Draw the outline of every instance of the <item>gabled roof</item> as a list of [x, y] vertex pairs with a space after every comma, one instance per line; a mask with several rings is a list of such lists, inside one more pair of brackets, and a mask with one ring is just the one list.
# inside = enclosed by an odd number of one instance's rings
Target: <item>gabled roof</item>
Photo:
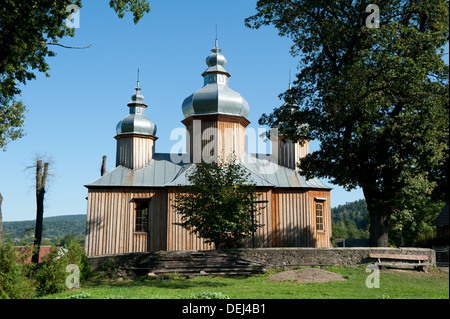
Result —
[[[188, 173], [194, 169], [195, 164], [188, 163], [188, 157], [185, 153], [181, 155], [175, 154], [156, 153], [153, 157], [148, 166], [134, 171], [122, 166], [117, 167], [95, 181], [85, 186], [88, 188], [95, 187], [156, 187], [179, 186], [188, 185]], [[315, 178], [308, 180], [293, 170], [274, 163], [270, 157], [245, 153], [239, 161], [242, 166], [249, 174], [251, 181], [257, 185], [255, 186], [266, 187], [299, 188], [310, 188], [331, 190], [331, 188]], [[181, 163], [177, 159], [182, 159]]]

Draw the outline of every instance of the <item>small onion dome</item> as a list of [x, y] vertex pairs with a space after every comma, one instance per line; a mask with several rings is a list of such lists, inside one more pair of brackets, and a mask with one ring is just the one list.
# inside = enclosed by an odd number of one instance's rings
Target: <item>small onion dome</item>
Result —
[[155, 123], [149, 119], [145, 115], [145, 110], [147, 106], [143, 101], [144, 97], [140, 91], [139, 84], [135, 89], [137, 91], [131, 96], [132, 100], [128, 103], [129, 111], [129, 115], [124, 118], [117, 124], [116, 131], [118, 135], [125, 134], [133, 134], [131, 133], [155, 136], [157, 129]]
[[224, 68], [227, 62], [226, 58], [219, 52], [223, 51], [218, 47], [217, 39], [216, 42], [216, 46], [211, 50], [213, 53], [209, 55], [206, 59], [206, 63], [209, 68], [201, 75], [204, 76], [210, 73], [214, 73], [219, 72], [226, 75], [230, 78], [230, 74]]
[[214, 114], [223, 114], [247, 117], [249, 113], [249, 104], [241, 94], [232, 89], [228, 86], [230, 74], [224, 68], [227, 62], [226, 58], [219, 52], [221, 52], [216, 39], [216, 46], [212, 49], [212, 53], [206, 58], [206, 62], [208, 69], [203, 72], [204, 82], [204, 86], [200, 89], [185, 99], [182, 105], [182, 110], [185, 118], [195, 115]]

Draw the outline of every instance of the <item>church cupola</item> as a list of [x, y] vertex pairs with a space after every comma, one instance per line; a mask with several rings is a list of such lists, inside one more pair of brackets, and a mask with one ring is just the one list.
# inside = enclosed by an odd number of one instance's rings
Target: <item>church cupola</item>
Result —
[[231, 157], [238, 160], [245, 151], [245, 129], [250, 122], [246, 118], [249, 114], [249, 104], [241, 94], [229, 87], [229, 81], [230, 75], [225, 68], [227, 61], [222, 53], [217, 40], [211, 54], [206, 59], [207, 68], [202, 74], [204, 81], [204, 86], [185, 99], [182, 105], [183, 114], [185, 118], [182, 122], [186, 127], [188, 135], [186, 148], [194, 164], [202, 161], [211, 162], [226, 161]]
[[[278, 149], [278, 164], [285, 167], [295, 170], [297, 169], [300, 163], [301, 159], [308, 155], [309, 151], [309, 141], [307, 140], [303, 141], [303, 143], [300, 141], [294, 142], [290, 139], [286, 133], [286, 129], [289, 130], [288, 123], [281, 121], [277, 127], [279, 132], [278, 137], [278, 141], [277, 145]], [[294, 112], [300, 108], [297, 104], [286, 101], [280, 108], [289, 114]], [[291, 90], [291, 85], [289, 82], [289, 90]], [[298, 130], [298, 127], [293, 129]]]
[[224, 68], [227, 62], [226, 58], [221, 54], [221, 50], [218, 46], [218, 42], [216, 39], [216, 44], [211, 53], [206, 59], [206, 63], [208, 67], [203, 73], [204, 81], [204, 86], [200, 89], [185, 99], [182, 105], [183, 113], [186, 119], [191, 116], [209, 114], [221, 114], [247, 117], [249, 113], [249, 104], [242, 95], [229, 87], [229, 79], [231, 75]]
[[146, 135], [155, 136], [156, 132], [156, 127], [155, 123], [146, 117], [145, 114], [146, 109], [148, 106], [143, 102], [144, 98], [140, 91], [139, 81], [136, 88], [135, 87], [136, 92], [132, 95], [131, 100], [128, 104], [129, 110], [129, 115], [124, 118], [117, 124], [116, 131], [118, 135], [135, 133], [136, 134], [141, 134]]
[[143, 102], [144, 97], [140, 91], [139, 80], [138, 80], [135, 92], [132, 96], [131, 100], [128, 104], [129, 110], [129, 114], [118, 123], [116, 127], [116, 138], [117, 142], [116, 161], [116, 166], [120, 165], [128, 168], [134, 170], [142, 168], [148, 165], [153, 156], [155, 151], [156, 131], [156, 127], [155, 123], [146, 117], [145, 112], [148, 106]]

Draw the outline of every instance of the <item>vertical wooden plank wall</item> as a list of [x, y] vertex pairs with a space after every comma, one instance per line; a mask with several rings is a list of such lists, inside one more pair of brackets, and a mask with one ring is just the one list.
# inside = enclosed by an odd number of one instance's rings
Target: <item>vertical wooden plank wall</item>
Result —
[[297, 189], [277, 189], [272, 191], [273, 209], [272, 214], [273, 226], [272, 228], [273, 234], [272, 247], [309, 247], [311, 244], [310, 237], [310, 208], [308, 202], [308, 194], [306, 191]]
[[[88, 193], [88, 204], [85, 248], [88, 256], [115, 254], [165, 249], [167, 237], [165, 231], [167, 223], [167, 190], [150, 190], [128, 189], [125, 191], [122, 189], [90, 189]], [[135, 216], [133, 199], [138, 199], [143, 198], [150, 200], [149, 230], [148, 234], [135, 234], [134, 231]]]
[[247, 242], [246, 247], [254, 248], [272, 247], [272, 243], [273, 239], [272, 234], [272, 226], [273, 228], [272, 219], [272, 191], [270, 189], [263, 191], [258, 191], [258, 196], [257, 201], [269, 201], [266, 203], [258, 203], [257, 207], [261, 208], [258, 213], [255, 217], [256, 222], [263, 225], [262, 227], [258, 228], [254, 235], [255, 240], [255, 244], [253, 247], [253, 241], [251, 237]]
[[117, 141], [116, 156], [116, 166], [121, 165], [131, 169], [139, 169], [145, 167], [153, 157], [155, 145], [155, 137], [135, 134], [131, 134], [121, 136], [123, 135], [116, 136]]
[[[312, 247], [323, 248], [332, 247], [331, 242], [332, 231], [331, 220], [330, 191], [325, 191], [313, 190], [308, 192], [309, 194], [309, 202], [311, 213], [310, 219], [311, 227], [311, 239], [313, 244]], [[323, 204], [324, 228], [324, 232], [318, 232], [316, 229], [316, 220], [315, 205], [317, 201]], [[320, 198], [319, 200], [315, 200], [315, 197]], [[325, 201], [321, 200], [321, 199], [325, 198]]]
[[[186, 230], [180, 226], [175, 225], [173, 224], [181, 221], [181, 217], [172, 206], [174, 202], [175, 194], [175, 190], [169, 192], [168, 223], [168, 243], [167, 250], [201, 250], [214, 249], [214, 245], [205, 243], [204, 240]], [[258, 200], [268, 200], [268, 203], [259, 203], [258, 206], [263, 207], [255, 218], [257, 222], [264, 225], [255, 232], [255, 247], [272, 247], [273, 236], [272, 235], [272, 200], [271, 202], [272, 190], [259, 192]], [[252, 242], [252, 238], [245, 242], [247, 247], [253, 247]]]
[[304, 158], [309, 152], [309, 142], [305, 141], [301, 147], [300, 142], [293, 143], [290, 139], [284, 140], [280, 137], [278, 140], [278, 163], [279, 165], [287, 167], [291, 169], [296, 170], [302, 158]]
[[246, 145], [246, 135], [245, 128], [241, 123], [220, 121], [218, 123], [218, 130], [220, 134], [217, 147], [222, 157], [226, 162], [230, 156], [236, 156], [237, 158], [241, 158], [245, 151]]
[[215, 245], [205, 243], [204, 239], [200, 238], [196, 235], [191, 233], [183, 227], [173, 224], [181, 222], [181, 215], [177, 213], [176, 209], [173, 207], [176, 194], [177, 191], [176, 188], [171, 188], [168, 192], [168, 196], [167, 209], [168, 213], [167, 226], [167, 251], [186, 250], [204, 250], [213, 249]]
[[[176, 188], [164, 189], [90, 189], [88, 193], [88, 207], [86, 237], [86, 253], [90, 256], [145, 251], [170, 250], [202, 250], [213, 249], [214, 245], [205, 243], [202, 239], [174, 223], [180, 222], [180, 216], [172, 206], [174, 202]], [[255, 232], [255, 247], [331, 247], [331, 220], [330, 191], [291, 189], [267, 189], [259, 191], [259, 200], [267, 200], [268, 203], [257, 204], [265, 207], [257, 217], [258, 222], [264, 225]], [[150, 198], [149, 234], [134, 234], [134, 204], [131, 199]], [[324, 232], [317, 232], [315, 228], [316, 219], [315, 212], [315, 196], [324, 204]], [[253, 247], [251, 238], [247, 243], [247, 247]]]
[[[188, 135], [187, 148], [189, 154], [194, 155], [195, 152], [203, 152], [207, 155], [213, 148], [213, 153], [216, 157], [216, 161], [218, 159], [226, 161], [230, 155], [235, 155], [238, 159], [244, 154], [246, 146], [246, 136], [245, 125], [230, 118], [230, 120], [224, 120], [210, 119], [208, 117], [204, 118], [194, 119], [193, 121], [185, 122]], [[194, 122], [200, 124], [200, 129], [194, 133]], [[194, 146], [195, 141], [199, 141], [200, 150], [197, 150], [196, 146]], [[200, 136], [194, 136], [194, 134], [200, 134]]]

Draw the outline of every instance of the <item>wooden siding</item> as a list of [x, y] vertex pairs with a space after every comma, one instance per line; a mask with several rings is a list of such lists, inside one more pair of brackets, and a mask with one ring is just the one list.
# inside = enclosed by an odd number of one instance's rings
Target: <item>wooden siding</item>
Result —
[[181, 222], [181, 215], [177, 213], [176, 209], [173, 207], [175, 198], [177, 191], [176, 187], [168, 191], [168, 216], [167, 227], [168, 225], [167, 234], [168, 239], [167, 244], [167, 250], [171, 251], [182, 250], [204, 250], [213, 249], [215, 245], [211, 244], [205, 243], [204, 239], [200, 238], [196, 235], [191, 233], [187, 230], [180, 226], [174, 224]]
[[271, 247], [273, 240], [272, 229], [273, 225], [272, 216], [272, 190], [268, 189], [270, 190], [258, 191], [258, 196], [257, 201], [269, 201], [266, 203], [258, 203], [257, 207], [261, 208], [255, 218], [258, 223], [263, 225], [262, 227], [258, 228], [254, 235], [254, 246], [252, 238], [248, 239], [247, 247], [252, 247], [256, 248], [261, 247]]
[[[311, 214], [310, 215], [311, 235], [313, 245], [311, 246], [314, 247], [321, 248], [332, 247], [331, 242], [332, 231], [331, 220], [330, 193], [329, 191], [324, 191], [312, 190], [308, 192], [309, 194], [309, 202]], [[319, 202], [323, 204], [324, 227], [324, 231], [316, 231], [316, 215], [315, 204]]]
[[281, 137], [278, 140], [278, 164], [292, 169], [296, 170], [301, 159], [305, 157], [309, 152], [309, 142], [306, 140], [302, 146], [299, 142], [294, 143], [290, 140], [282, 140]]
[[[98, 189], [93, 188], [88, 191], [88, 207], [86, 237], [86, 251], [88, 256], [163, 250], [202, 250], [213, 249], [214, 245], [207, 244], [204, 240], [180, 226], [173, 224], [181, 221], [180, 216], [173, 207], [176, 192], [176, 188], [141, 189], [135, 188]], [[246, 247], [331, 247], [331, 219], [330, 196], [329, 191], [297, 189], [280, 189], [258, 188], [259, 200], [269, 202], [257, 204], [264, 207], [256, 217], [257, 221], [264, 225], [254, 233], [254, 246], [251, 238], [245, 243]], [[150, 202], [149, 229], [148, 234], [134, 232], [135, 213], [133, 199], [147, 198]], [[324, 232], [316, 232], [315, 198], [323, 203], [324, 221]]]
[[230, 117], [230, 120], [215, 120], [208, 117], [204, 118], [201, 117], [185, 122], [187, 133], [186, 148], [195, 163], [200, 162], [202, 159], [208, 162], [220, 160], [227, 161], [232, 154], [239, 158], [244, 154], [246, 146], [246, 123], [239, 122]]
[[[204, 240], [180, 226], [173, 224], [181, 221], [181, 215], [179, 215], [173, 205], [176, 194], [176, 190], [169, 191], [168, 224], [168, 245], [167, 250], [202, 250], [213, 249], [215, 245], [205, 243]], [[272, 247], [272, 222], [271, 209], [272, 205], [270, 200], [271, 194], [271, 190], [267, 191], [262, 191], [258, 192], [258, 201], [263, 201], [268, 200], [268, 203], [258, 203], [257, 205], [262, 208], [256, 218], [259, 223], [264, 225], [257, 230], [254, 235], [255, 247]], [[253, 241], [251, 237], [244, 245], [248, 247], [253, 247], [252, 243]]]
[[[258, 200], [269, 202], [258, 204], [262, 208], [255, 219], [262, 225], [254, 234], [254, 247], [252, 238], [245, 242], [245, 246], [258, 248], [269, 247], [316, 247], [320, 244], [324, 247], [328, 247], [323, 244], [323, 240], [319, 241], [312, 233], [310, 199], [308, 190], [299, 190], [285, 189], [258, 191], [259, 196]], [[173, 207], [168, 207], [168, 245], [167, 250], [183, 250], [212, 249], [212, 245], [208, 245], [200, 238], [181, 227], [173, 224], [180, 221], [180, 216]], [[169, 191], [169, 203], [173, 203], [175, 195], [175, 191]], [[327, 217], [327, 222], [331, 219]]]
[[[167, 204], [167, 190], [161, 189], [146, 190], [132, 189], [90, 189], [88, 193], [87, 225], [86, 230], [86, 252], [88, 256], [134, 252], [163, 250], [166, 246]], [[149, 230], [148, 234], [138, 233], [134, 233], [135, 214], [133, 199], [138, 199], [145, 198], [150, 201], [149, 218]]]
[[310, 211], [308, 203], [308, 194], [306, 190], [282, 189], [277, 189], [272, 191], [272, 205], [273, 209], [272, 214], [272, 228], [273, 234], [272, 247], [311, 247], [310, 224]]
[[154, 142], [156, 137], [134, 134], [130, 134], [128, 135], [120, 135], [116, 136], [117, 141], [116, 156], [116, 166], [122, 165], [133, 170], [139, 169], [145, 167], [149, 163], [153, 156], [155, 147]]

